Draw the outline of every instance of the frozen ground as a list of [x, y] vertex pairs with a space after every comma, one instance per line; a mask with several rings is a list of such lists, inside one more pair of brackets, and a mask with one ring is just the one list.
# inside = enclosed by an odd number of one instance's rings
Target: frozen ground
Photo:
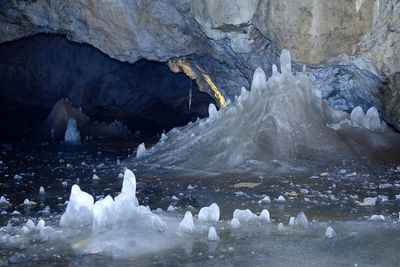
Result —
[[[83, 266], [146, 266], [150, 265], [233, 266], [248, 264], [259, 266], [286, 266], [295, 264], [301, 266], [398, 266], [400, 259], [398, 248], [400, 240], [399, 208], [400, 202], [400, 171], [396, 165], [365, 165], [347, 161], [323, 170], [284, 174], [238, 174], [215, 176], [190, 176], [180, 173], [168, 176], [136, 171], [137, 187], [137, 198], [140, 205], [149, 206], [153, 214], [158, 215], [167, 226], [162, 232], [148, 227], [146, 220], [133, 222], [122, 220], [118, 227], [113, 226], [97, 231], [90, 225], [77, 229], [59, 226], [61, 215], [65, 212], [72, 185], [79, 184], [80, 188], [93, 196], [95, 201], [110, 195], [115, 198], [121, 190], [123, 166], [118, 164], [117, 158], [121, 159], [134, 152], [120, 148], [124, 146], [113, 145], [93, 146], [29, 145], [6, 145], [1, 148], [1, 183], [0, 196], [4, 196], [5, 202], [0, 200], [0, 265], [17, 264], [25, 266], [60, 265]], [[179, 230], [179, 224], [188, 210], [192, 213], [195, 231], [191, 234]], [[240, 226], [233, 227], [231, 223], [235, 209], [248, 210], [255, 214], [248, 222], [240, 217]], [[215, 208], [211, 208], [207, 216], [209, 222], [199, 220], [198, 214], [202, 207], [208, 207], [217, 202], [220, 212], [219, 221], [215, 223]], [[310, 224], [292, 222], [299, 227], [290, 227], [289, 221], [303, 210]], [[271, 219], [270, 224], [258, 217], [265, 208], [269, 211]], [[210, 225], [214, 227], [218, 236], [218, 241], [209, 240]], [[333, 238], [326, 238], [327, 227], [332, 227], [337, 235]], [[41, 218], [49, 228], [41, 234], [38, 223]], [[385, 221], [380, 221], [381, 217], [372, 215], [383, 215]], [[46, 192], [38, 192], [42, 185]], [[93, 179], [94, 170], [99, 179]], [[276, 201], [282, 195], [284, 202]], [[27, 223], [28, 219], [32, 219], [34, 225]], [[24, 205], [26, 198], [30, 203]]]

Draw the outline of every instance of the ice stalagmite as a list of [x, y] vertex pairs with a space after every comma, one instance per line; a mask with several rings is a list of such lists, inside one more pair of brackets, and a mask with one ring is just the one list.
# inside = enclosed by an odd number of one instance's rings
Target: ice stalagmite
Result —
[[204, 207], [200, 209], [198, 217], [200, 221], [207, 222], [218, 222], [219, 220], [220, 215], [220, 211], [218, 206], [215, 202], [208, 207]]
[[70, 196], [67, 208], [65, 212], [62, 216], [60, 222], [60, 226], [73, 227], [80, 227], [92, 224], [93, 214], [92, 210], [94, 202], [93, 197], [87, 193], [82, 191], [78, 185], [73, 185], [72, 187]]
[[65, 134], [65, 142], [69, 144], [80, 144], [81, 140], [80, 133], [77, 128], [77, 123], [75, 119], [69, 119], [68, 121], [67, 128]]
[[[163, 168], [169, 170], [183, 169], [188, 171], [216, 173], [233, 172], [253, 172], [269, 170], [283, 172], [306, 167], [324, 166], [329, 163], [340, 162], [345, 158], [358, 158], [353, 148], [349, 148], [349, 142], [342, 141], [349, 135], [353, 139], [353, 132], [338, 131], [328, 126], [339, 122], [349, 117], [349, 115], [333, 109], [321, 100], [321, 92], [313, 85], [313, 80], [304, 72], [292, 74], [290, 51], [283, 50], [280, 59], [280, 73], [276, 66], [272, 66], [272, 76], [267, 80], [264, 71], [259, 67], [255, 70], [251, 85], [251, 92], [242, 87], [241, 94], [230, 105], [217, 111], [214, 105], [209, 106], [209, 117], [170, 131], [162, 140], [135, 159], [133, 163], [135, 167], [143, 167], [147, 170]], [[376, 122], [377, 114], [373, 109], [365, 116], [361, 110], [356, 110], [351, 117], [353, 121], [373, 129], [379, 127]]]

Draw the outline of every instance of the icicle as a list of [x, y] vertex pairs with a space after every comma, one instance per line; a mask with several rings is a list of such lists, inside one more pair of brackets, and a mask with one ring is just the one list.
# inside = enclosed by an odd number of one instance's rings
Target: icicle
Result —
[[190, 79], [189, 97], [189, 101], [188, 106], [189, 111], [191, 110], [192, 96], [192, 82]]

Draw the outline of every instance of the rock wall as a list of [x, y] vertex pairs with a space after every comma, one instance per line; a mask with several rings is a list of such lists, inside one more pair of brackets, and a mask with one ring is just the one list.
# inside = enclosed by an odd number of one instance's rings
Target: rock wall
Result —
[[[163, 62], [171, 60], [182, 59], [192, 68], [200, 69], [210, 77], [223, 95], [228, 98], [238, 95], [242, 86], [249, 87], [249, 81], [256, 66], [262, 66], [267, 73], [271, 71], [271, 64], [277, 62], [278, 52], [283, 48], [290, 48], [295, 61], [310, 64], [327, 63], [330, 58], [338, 56], [343, 53], [353, 56], [361, 55], [372, 59], [379, 73], [389, 77], [400, 70], [399, 49], [399, 18], [400, 0], [339, 0], [331, 1], [309, 0], [180, 0], [173, 1], [163, 0], [27, 0], [0, 1], [0, 42], [8, 41], [41, 32], [64, 33], [73, 41], [91, 44], [110, 56], [121, 61], [135, 62], [142, 58]], [[204, 80], [204, 75], [196, 77], [200, 89], [213, 94], [211, 87]], [[385, 107], [377, 107], [384, 111]]]

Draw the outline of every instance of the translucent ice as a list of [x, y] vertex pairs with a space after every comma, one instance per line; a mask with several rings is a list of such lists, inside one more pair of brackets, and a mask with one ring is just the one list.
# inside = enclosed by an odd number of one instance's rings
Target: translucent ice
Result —
[[253, 213], [248, 209], [244, 210], [236, 209], [233, 213], [233, 218], [234, 218], [240, 221], [238, 222], [244, 223], [242, 222], [247, 223], [253, 221], [257, 219], [257, 215]]
[[45, 194], [45, 190], [43, 186], [42, 185], [39, 189], [39, 193], [41, 194]]
[[372, 206], [376, 205], [377, 198], [375, 197], [368, 197], [364, 198], [363, 202], [359, 202], [357, 201], [355, 202], [361, 206]]
[[94, 204], [94, 200], [92, 196], [87, 193], [82, 191], [78, 185], [72, 185], [71, 192], [68, 204], [65, 212], [62, 216], [60, 220], [60, 226], [69, 227], [74, 228], [92, 224], [93, 216], [92, 209]]
[[183, 220], [180, 222], [179, 226], [179, 230], [186, 233], [194, 233], [195, 229], [192, 213], [189, 211], [187, 211], [184, 216]]
[[267, 223], [271, 222], [270, 215], [269, 211], [266, 209], [264, 209], [259, 216], [259, 219], [262, 221], [269, 222]]
[[211, 241], [219, 241], [219, 238], [216, 231], [215, 227], [211, 226], [209, 229], [208, 234], [208, 240]]
[[[145, 153], [136, 158], [133, 163], [136, 169], [140, 167], [155, 170], [181, 170], [213, 174], [239, 172], [256, 172], [270, 170], [285, 172], [295, 169], [303, 169], [311, 166], [325, 165], [331, 161], [341, 160], [346, 157], [359, 159], [359, 154], [345, 140], [349, 135], [351, 139], [355, 135], [354, 131], [364, 131], [359, 129], [352, 131], [336, 131], [326, 125], [337, 123], [346, 116], [339, 115], [321, 99], [321, 93], [313, 84], [313, 79], [303, 73], [292, 74], [290, 58], [290, 53], [284, 49], [281, 56], [281, 74], [274, 66], [272, 76], [267, 80], [264, 71], [260, 68], [256, 69], [253, 76], [251, 90], [242, 89], [239, 97], [227, 107], [217, 110], [210, 107], [210, 118], [203, 119], [179, 128], [173, 129], [167, 133], [163, 139]], [[360, 120], [354, 119], [354, 113], [352, 119], [362, 124]], [[361, 142], [368, 143], [368, 139]]]
[[304, 212], [300, 212], [296, 217], [294, 223], [295, 226], [298, 227], [308, 227], [309, 223], [309, 222]]
[[144, 143], [142, 143], [138, 146], [136, 154], [136, 158], [138, 159], [142, 157], [146, 154], [147, 150]]
[[362, 108], [359, 106], [358, 106], [352, 110], [350, 117], [351, 122], [354, 124], [361, 126], [363, 125], [363, 123], [365, 115]]
[[257, 202], [260, 204], [266, 204], [271, 203], [271, 200], [269, 196], [265, 196], [265, 197]]
[[380, 131], [382, 128], [380, 119], [379, 114], [376, 108], [375, 107], [371, 107], [367, 112], [363, 120], [363, 124], [362, 125], [366, 128], [375, 131]]
[[67, 127], [65, 133], [65, 135], [64, 139], [66, 143], [73, 144], [80, 144], [81, 140], [80, 133], [77, 128], [77, 123], [75, 119], [71, 119], [71, 117], [68, 121]]
[[124, 173], [123, 185], [122, 186], [121, 193], [116, 197], [115, 198], [114, 208], [115, 212], [119, 215], [116, 217], [123, 217], [126, 212], [134, 210], [135, 208], [139, 206], [138, 201], [136, 197], [136, 178], [134, 174], [131, 170], [127, 169], [126, 169]]
[[220, 214], [220, 210], [217, 204], [215, 202], [208, 207], [204, 207], [200, 209], [198, 217], [200, 221], [205, 222], [218, 222], [219, 220]]
[[9, 204], [9, 200], [8, 202], [7, 199], [3, 196], [1, 196], [0, 199], [0, 205], [8, 205]]
[[233, 218], [230, 223], [230, 226], [235, 229], [239, 228], [240, 226], [240, 222], [237, 218]]
[[175, 210], [175, 208], [171, 205], [169, 205], [167, 209], [168, 212], [174, 212]]
[[216, 106], [212, 103], [210, 103], [208, 108], [209, 118], [212, 119], [216, 118], [217, 116], [217, 110]]
[[95, 174], [94, 173], [92, 179], [95, 180], [100, 180], [100, 178]]
[[[267, 83], [265, 74], [261, 68], [257, 68], [253, 77], [253, 87], [251, 91], [243, 90], [239, 98], [227, 108], [219, 110], [217, 118], [210, 120], [202, 120], [179, 129], [171, 130], [167, 135], [167, 139], [155, 145], [143, 159], [146, 164], [181, 167], [191, 169], [220, 170], [267, 168], [269, 164], [280, 167], [284, 166], [287, 159], [308, 158], [310, 153], [315, 156], [315, 152], [330, 151], [334, 148], [338, 148], [337, 139], [332, 129], [326, 127], [322, 108], [323, 104], [321, 100], [316, 97], [306, 76], [299, 77], [299, 82], [290, 72], [290, 58], [287, 51], [282, 55], [283, 69], [288, 72], [282, 77], [277, 70]], [[211, 156], [215, 160], [210, 160]]]
[[261, 67], [257, 67], [254, 73], [252, 82], [251, 87], [254, 90], [262, 90], [267, 87], [267, 82], [265, 74]]
[[292, 74], [291, 69], [291, 56], [289, 51], [285, 49], [284, 49], [281, 54], [280, 58], [281, 70], [282, 74], [290, 75]]
[[336, 233], [334, 229], [332, 227], [328, 227], [325, 232], [325, 237], [328, 238], [332, 238], [336, 237]]
[[375, 221], [385, 221], [385, 217], [382, 215], [372, 215], [370, 218], [370, 220]]
[[296, 226], [295, 225], [295, 217], [290, 217], [288, 225], [292, 227]]
[[284, 196], [280, 195], [276, 200], [278, 202], [282, 203], [286, 202], [286, 198], [285, 200]]
[[103, 228], [110, 228], [112, 224], [111, 218], [113, 217], [113, 208], [114, 202], [111, 196], [107, 195], [104, 199], [96, 201], [96, 202], [93, 206], [93, 217], [92, 228], [93, 230], [97, 230]]

